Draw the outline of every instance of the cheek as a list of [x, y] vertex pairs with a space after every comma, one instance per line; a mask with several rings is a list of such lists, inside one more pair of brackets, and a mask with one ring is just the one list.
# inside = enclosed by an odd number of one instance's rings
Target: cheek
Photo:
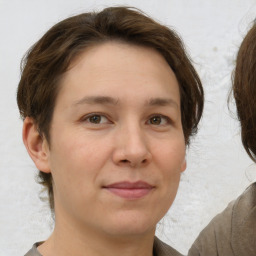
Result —
[[56, 143], [52, 149], [51, 156], [51, 160], [52, 174], [54, 182], [54, 190], [56, 200], [61, 201], [64, 205], [75, 204], [75, 205], [80, 203], [85, 199], [80, 195], [88, 195], [92, 192], [92, 188], [95, 184], [95, 181], [99, 173], [101, 168], [102, 162], [99, 162], [101, 152], [97, 151], [97, 145], [92, 146], [89, 141], [77, 140], [73, 137], [72, 139], [64, 140], [59, 140], [59, 143]]
[[157, 149], [156, 153], [155, 151], [158, 166], [161, 171], [163, 188], [162, 192], [163, 194], [164, 200], [168, 204], [170, 200], [172, 202], [175, 197], [179, 185], [181, 172], [185, 171], [184, 170], [185, 158], [185, 145], [182, 140], [172, 141], [173, 142], [167, 143], [169, 142], [162, 143], [162, 147]]
[[168, 171], [166, 172], [170, 174], [174, 172], [179, 172], [184, 171], [185, 155], [185, 145], [182, 140], [176, 142], [175, 141], [162, 143], [161, 148], [160, 146], [156, 147], [155, 146], [155, 151], [154, 155], [158, 162], [158, 164], [162, 166], [163, 170]]
[[52, 164], [52, 168], [57, 172], [66, 173], [67, 176], [75, 175], [79, 175], [80, 177], [89, 175], [93, 174], [96, 175], [97, 173], [106, 162], [109, 158], [111, 153], [111, 149], [109, 145], [112, 144], [100, 139], [94, 138], [91, 136], [86, 136], [77, 132], [72, 134], [68, 132], [64, 132], [58, 136], [53, 145], [51, 154]]

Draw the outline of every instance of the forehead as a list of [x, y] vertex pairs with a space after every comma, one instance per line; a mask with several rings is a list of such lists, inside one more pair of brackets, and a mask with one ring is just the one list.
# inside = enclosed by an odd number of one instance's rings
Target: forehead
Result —
[[129, 96], [131, 91], [141, 95], [149, 95], [152, 99], [152, 94], [156, 97], [161, 97], [165, 94], [169, 94], [179, 98], [179, 86], [176, 77], [174, 73], [162, 55], [152, 48], [134, 45], [118, 42], [107, 42], [99, 45], [89, 47], [72, 62], [69, 69], [63, 76], [60, 86], [60, 91], [57, 100], [63, 100], [63, 96], [71, 97], [75, 94], [82, 96], [82, 94], [94, 94], [89, 96], [101, 95], [106, 96], [110, 93], [118, 98], [125, 96]]
[[156, 65], [162, 68], [167, 68], [171, 76], [176, 76], [165, 59], [158, 51], [151, 47], [141, 46], [133, 44], [120, 41], [110, 41], [108, 42], [100, 43], [95, 45], [89, 46], [71, 62], [70, 66], [66, 75], [74, 68], [78, 69], [81, 68], [91, 69], [90, 72], [94, 69], [107, 69], [107, 67], [115, 67], [116, 71], [126, 66], [128, 73], [131, 67], [130, 64], [135, 64], [139, 68], [143, 65], [145, 69], [152, 70], [156, 71]]

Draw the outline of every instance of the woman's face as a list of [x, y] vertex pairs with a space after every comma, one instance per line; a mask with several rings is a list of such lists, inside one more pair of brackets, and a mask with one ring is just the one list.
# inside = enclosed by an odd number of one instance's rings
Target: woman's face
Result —
[[109, 42], [88, 49], [74, 61], [69, 71], [65, 74], [61, 84], [61, 88], [57, 98], [50, 130], [51, 142], [50, 149], [45, 142], [48, 160], [46, 171], [52, 172], [55, 204], [56, 223], [71, 225], [81, 230], [89, 230], [111, 235], [122, 236], [154, 232], [156, 224], [165, 214], [173, 202], [177, 191], [181, 172], [185, 170], [185, 146], [181, 120], [179, 87], [175, 75], [161, 55], [153, 49], [116, 42]]

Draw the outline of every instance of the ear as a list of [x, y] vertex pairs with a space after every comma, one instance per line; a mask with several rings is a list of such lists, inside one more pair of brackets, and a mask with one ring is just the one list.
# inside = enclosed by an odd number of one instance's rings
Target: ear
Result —
[[187, 163], [185, 157], [184, 160], [181, 166], [181, 172], [184, 172], [185, 171], [187, 167]]
[[26, 117], [23, 124], [23, 141], [28, 153], [38, 169], [39, 170], [46, 173], [50, 173], [49, 160], [50, 152], [48, 143], [44, 136], [40, 135], [37, 129], [37, 126], [32, 118], [28, 117]]

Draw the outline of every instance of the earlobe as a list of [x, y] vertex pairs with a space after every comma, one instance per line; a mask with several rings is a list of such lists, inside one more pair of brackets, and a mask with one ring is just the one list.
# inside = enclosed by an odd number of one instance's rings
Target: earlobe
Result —
[[186, 170], [187, 166], [187, 163], [185, 158], [181, 166], [181, 172], [184, 172]]
[[46, 173], [50, 173], [49, 161], [49, 147], [47, 142], [45, 138], [39, 134], [38, 129], [37, 131], [37, 126], [32, 118], [28, 117], [26, 117], [23, 124], [23, 141], [28, 153], [38, 169], [39, 170]]

